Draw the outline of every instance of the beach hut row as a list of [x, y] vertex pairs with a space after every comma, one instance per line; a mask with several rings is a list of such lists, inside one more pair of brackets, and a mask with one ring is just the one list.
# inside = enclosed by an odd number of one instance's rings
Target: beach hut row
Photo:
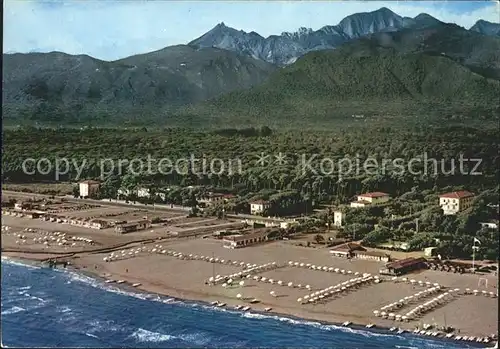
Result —
[[415, 302], [428, 297], [432, 295], [441, 291], [441, 286], [438, 285], [419, 292], [418, 292], [413, 295], [407, 296], [397, 301], [384, 306], [380, 308], [380, 311], [389, 311], [401, 308], [410, 303]]
[[333, 272], [341, 274], [352, 274], [356, 276], [360, 275], [360, 273], [333, 267], [321, 266], [308, 263], [289, 261], [287, 265], [290, 267], [295, 267], [308, 269], [313, 270], [328, 272]]
[[310, 304], [323, 303], [327, 301], [331, 298], [340, 295], [344, 294], [365, 284], [373, 282], [379, 282], [380, 280], [377, 276], [373, 276], [369, 275], [362, 277], [357, 277], [343, 282], [336, 285], [333, 285], [315, 292], [308, 294], [303, 297], [297, 299], [297, 302], [304, 304]]
[[491, 291], [489, 292], [485, 290], [482, 290], [480, 291], [476, 289], [472, 290], [470, 288], [466, 288], [464, 292], [464, 294], [477, 296], [478, 295], [482, 295], [488, 297], [494, 298], [498, 297], [498, 290], [497, 293]]
[[[215, 285], [215, 284], [226, 283], [230, 285], [232, 284], [233, 280], [241, 279], [245, 278], [249, 279], [252, 278], [252, 273], [256, 273], [271, 270], [277, 266], [277, 262], [271, 262], [266, 264], [258, 265], [254, 264], [249, 266], [248, 268], [241, 272], [236, 273], [224, 276], [218, 275], [214, 277], [210, 277], [208, 280], [208, 284]], [[253, 276], [255, 281], [261, 278], [257, 276]]]

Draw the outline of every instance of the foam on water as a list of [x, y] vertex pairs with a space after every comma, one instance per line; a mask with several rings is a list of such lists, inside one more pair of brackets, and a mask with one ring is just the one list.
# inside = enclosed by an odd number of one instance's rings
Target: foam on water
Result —
[[11, 308], [3, 311], [2, 310], [1, 315], [6, 315], [13, 314], [25, 311], [27, 310], [21, 307], [15, 306]]
[[4, 263], [12, 265], [20, 266], [31, 269], [41, 269], [41, 267], [39, 266], [28, 263], [25, 263], [18, 261], [6, 256], [1, 256], [1, 262]]
[[139, 329], [132, 333], [130, 337], [131, 337], [135, 339], [140, 342], [151, 342], [155, 343], [169, 341], [176, 338], [176, 337], [171, 335], [150, 331], [140, 328]]

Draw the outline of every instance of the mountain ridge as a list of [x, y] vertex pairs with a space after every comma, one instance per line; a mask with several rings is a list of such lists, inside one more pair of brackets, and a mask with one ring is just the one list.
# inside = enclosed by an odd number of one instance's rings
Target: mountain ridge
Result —
[[190, 103], [194, 103], [239, 89], [244, 89], [263, 82], [276, 67], [266, 62], [225, 50], [213, 48], [206, 48], [198, 50], [186, 45], [177, 45], [149, 53], [136, 55], [115, 61], [104, 61], [85, 55], [70, 55], [60, 52], [19, 54], [3, 54], [3, 94], [4, 116], [8, 117], [19, 113], [19, 109], [28, 110], [32, 117], [52, 113], [60, 119], [88, 108], [90, 113], [96, 110], [106, 109], [110, 106], [126, 109], [126, 107], [154, 107], [158, 110], [168, 110]]
[[386, 7], [374, 11], [357, 13], [347, 16], [336, 25], [326, 25], [317, 30], [301, 26], [296, 32], [284, 32], [280, 35], [271, 35], [265, 38], [255, 32], [247, 33], [242, 30], [237, 30], [220, 23], [204, 34], [187, 44], [194, 47], [216, 47], [244, 54], [281, 66], [285, 66], [295, 62], [297, 58], [309, 52], [327, 49], [334, 49], [351, 40], [375, 33], [396, 31], [406, 28], [420, 28], [444, 23], [429, 15], [422, 13], [413, 18], [400, 16]]

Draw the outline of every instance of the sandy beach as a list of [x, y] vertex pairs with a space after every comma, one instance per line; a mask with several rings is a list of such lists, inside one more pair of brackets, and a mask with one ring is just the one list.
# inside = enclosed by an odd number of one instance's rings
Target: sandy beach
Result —
[[[182, 299], [207, 302], [223, 302], [227, 308], [245, 304], [256, 312], [271, 308], [270, 312], [329, 323], [342, 323], [346, 321], [363, 326], [371, 323], [380, 328], [403, 328], [410, 331], [427, 323], [436, 327], [452, 326], [457, 334], [479, 337], [485, 337], [497, 333], [498, 314], [497, 279], [495, 275], [456, 274], [430, 270], [426, 270], [403, 276], [409, 279], [421, 280], [423, 284], [403, 282], [401, 276], [396, 282], [390, 277], [378, 276], [379, 269], [385, 265], [381, 262], [345, 259], [331, 256], [327, 248], [311, 248], [296, 246], [288, 241], [276, 241], [239, 249], [224, 248], [220, 240], [196, 237], [182, 238], [168, 236], [158, 229], [121, 235], [110, 232], [13, 217], [4, 217], [3, 224], [11, 226], [9, 232], [2, 231], [2, 255], [22, 259], [41, 261], [57, 257], [69, 261], [72, 269], [109, 280], [122, 280], [128, 285], [139, 283], [138, 290]], [[386, 305], [429, 288], [425, 283], [433, 284], [438, 283], [442, 288], [441, 294], [447, 290], [457, 288], [461, 290], [447, 302], [407, 322], [385, 319], [375, 316], [374, 312]], [[346, 282], [363, 274], [375, 276], [382, 282], [367, 282], [320, 302], [312, 304], [303, 304], [297, 300], [313, 292]], [[44, 235], [44, 231], [65, 231], [67, 239], [78, 236], [93, 240], [93, 244], [73, 246], [45, 245], [33, 241]], [[250, 265], [261, 265], [274, 262], [276, 267], [252, 272], [249, 278], [244, 277], [242, 287], [239, 279], [226, 287], [208, 284], [208, 278], [235, 274], [242, 271]], [[298, 266], [290, 266], [289, 261], [337, 269], [338, 272], [314, 270]], [[401, 315], [431, 298], [427, 298], [406, 304], [394, 312]], [[191, 229], [198, 224], [203, 224], [204, 220], [197, 219], [184, 224]], [[21, 231], [27, 241], [21, 244], [15, 231]], [[478, 295], [464, 293], [466, 289], [478, 289]], [[216, 264], [206, 260], [199, 260], [201, 256], [217, 259]], [[171, 255], [168, 251], [183, 253], [182, 258]], [[257, 299], [258, 303], [250, 304], [251, 299]], [[26, 227], [31, 227], [33, 232], [25, 231]]]

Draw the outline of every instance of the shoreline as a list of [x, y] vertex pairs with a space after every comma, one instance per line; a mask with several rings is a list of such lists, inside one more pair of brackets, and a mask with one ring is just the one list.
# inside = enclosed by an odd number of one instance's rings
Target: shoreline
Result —
[[[158, 301], [158, 298], [166, 300], [170, 299], [185, 304], [196, 304], [208, 307], [215, 310], [219, 309], [242, 314], [245, 313], [254, 314], [268, 318], [276, 319], [281, 318], [299, 322], [305, 325], [312, 325], [333, 326], [339, 329], [346, 328], [384, 335], [401, 336], [411, 336], [428, 340], [434, 340], [442, 342], [456, 343], [460, 342], [451, 338], [437, 337], [415, 334], [410, 329], [406, 328], [404, 333], [398, 335], [397, 331], [391, 331], [389, 326], [376, 325], [371, 328], [367, 328], [365, 324], [358, 322], [354, 319], [345, 320], [348, 316], [344, 317], [344, 320], [340, 316], [332, 314], [328, 317], [336, 319], [326, 320], [305, 316], [299, 316], [283, 307], [273, 308], [269, 311], [260, 310], [251, 307], [247, 312], [233, 308], [235, 304], [246, 304], [243, 300], [235, 302], [234, 299], [227, 297], [216, 297], [228, 303], [223, 307], [218, 307], [211, 304], [213, 296], [199, 294], [199, 297], [189, 297], [179, 296], [183, 292], [173, 289], [167, 289], [163, 288], [159, 292], [155, 291], [155, 287], [146, 283], [136, 287], [132, 286], [133, 282], [124, 278], [120, 278], [126, 282], [122, 284], [117, 284], [116, 281], [108, 284], [104, 282], [109, 279], [105, 276], [90, 270], [88, 270], [71, 265], [66, 268], [55, 268], [66, 272], [87, 277], [98, 282], [106, 290], [108, 286], [113, 287], [131, 296], [140, 294], [146, 296], [145, 300]], [[43, 262], [21, 257], [6, 256], [2, 255], [2, 262], [10, 263], [27, 267], [44, 268]], [[489, 348], [494, 346], [495, 342], [483, 343], [471, 342], [467, 341], [467, 346], [482, 348]], [[266, 306], [271, 304], [259, 303], [259, 307]], [[344, 321], [350, 322], [349, 326], [343, 326]], [[195, 295], [197, 292], [193, 292], [189, 295]], [[403, 327], [393, 326], [398, 329]]]

